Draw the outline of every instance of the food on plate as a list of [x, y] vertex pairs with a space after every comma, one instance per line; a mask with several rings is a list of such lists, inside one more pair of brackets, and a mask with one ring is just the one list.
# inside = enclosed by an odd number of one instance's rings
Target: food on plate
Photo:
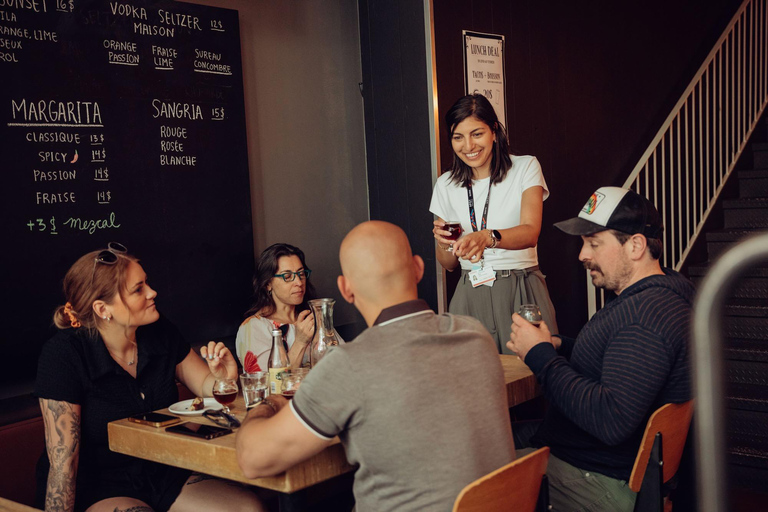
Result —
[[193, 411], [201, 410], [205, 408], [204, 399], [200, 397], [196, 397], [192, 402], [189, 407], [190, 410], [195, 410]]

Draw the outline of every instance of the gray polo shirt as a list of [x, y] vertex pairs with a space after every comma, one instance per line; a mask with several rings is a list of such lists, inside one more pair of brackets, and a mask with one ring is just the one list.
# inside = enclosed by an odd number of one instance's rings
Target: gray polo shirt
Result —
[[384, 310], [375, 325], [363, 332], [354, 342], [335, 348], [308, 375], [291, 404], [292, 411], [310, 431], [324, 439], [340, 436], [350, 463], [359, 465], [355, 475], [354, 491], [357, 511], [397, 511], [450, 510], [459, 492], [467, 484], [513, 460], [514, 453], [502, 367], [493, 341], [485, 328], [476, 319], [451, 314], [435, 315], [423, 301], [411, 301]]

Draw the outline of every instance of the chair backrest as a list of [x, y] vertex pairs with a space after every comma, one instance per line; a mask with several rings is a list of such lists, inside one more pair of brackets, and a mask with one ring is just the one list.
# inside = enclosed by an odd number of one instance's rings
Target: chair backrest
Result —
[[629, 486], [632, 491], [639, 493], [656, 434], [660, 432], [662, 436], [663, 482], [668, 482], [677, 472], [690, 425], [693, 409], [693, 400], [679, 404], [666, 404], [655, 411], [651, 416], [648, 421], [629, 481]]
[[549, 454], [549, 447], [543, 447], [492, 472], [467, 485], [458, 496], [453, 507], [453, 512], [490, 512], [514, 510], [518, 512], [534, 512], [542, 480], [546, 471]]

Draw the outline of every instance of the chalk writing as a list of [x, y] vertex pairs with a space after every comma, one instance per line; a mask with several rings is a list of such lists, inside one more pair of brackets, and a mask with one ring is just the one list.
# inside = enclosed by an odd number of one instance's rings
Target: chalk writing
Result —
[[[50, 100], [28, 101], [24, 99], [19, 100], [11, 99], [12, 119], [28, 123], [58, 123], [96, 125], [102, 125], [101, 111], [98, 102], [82, 101], [64, 101]], [[13, 126], [14, 122], [8, 125]]]
[[112, 211], [106, 219], [85, 219], [77, 217], [69, 217], [63, 224], [69, 228], [81, 231], [85, 231], [91, 234], [95, 233], [97, 230], [116, 229], [120, 227], [120, 224], [116, 222], [116, 215]]

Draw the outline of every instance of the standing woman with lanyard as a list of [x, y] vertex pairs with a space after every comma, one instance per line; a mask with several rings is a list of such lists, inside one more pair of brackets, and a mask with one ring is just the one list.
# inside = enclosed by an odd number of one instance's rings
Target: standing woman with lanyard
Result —
[[[510, 155], [506, 133], [489, 101], [482, 95], [474, 94], [460, 98], [446, 114], [445, 122], [454, 152], [453, 166], [437, 179], [429, 210], [438, 217], [434, 222], [433, 234], [437, 242], [437, 259], [446, 270], [452, 271], [461, 264], [462, 274], [449, 307], [451, 313], [473, 316], [484, 324], [494, 338], [500, 353], [512, 353], [505, 347], [511, 332], [511, 315], [523, 304], [537, 303], [552, 334], [558, 333], [554, 312], [543, 275], [538, 267], [536, 246], [541, 227], [543, 201], [550, 195], [538, 161], [535, 157]], [[460, 221], [463, 236], [454, 242], [448, 239], [451, 233], [444, 228], [447, 221]]]

